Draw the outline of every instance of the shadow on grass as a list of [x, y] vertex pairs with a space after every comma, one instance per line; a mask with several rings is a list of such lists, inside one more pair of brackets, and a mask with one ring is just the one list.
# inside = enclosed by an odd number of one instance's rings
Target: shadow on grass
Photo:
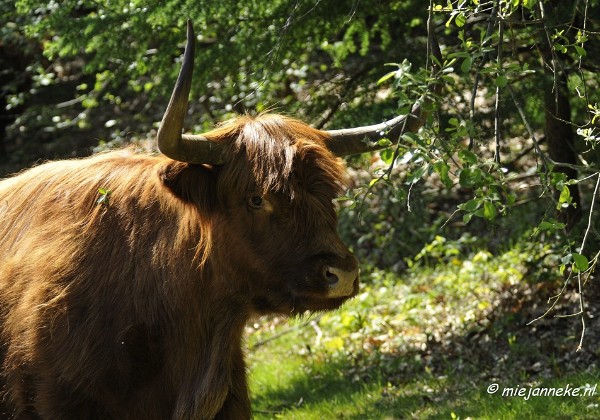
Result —
[[[253, 390], [253, 404], [257, 419], [281, 418], [290, 419], [334, 418], [353, 419], [458, 418], [521, 418], [585, 419], [600, 418], [600, 384], [592, 394], [583, 394], [586, 383], [593, 387], [600, 379], [597, 368], [598, 333], [588, 332], [583, 350], [575, 352], [578, 341], [579, 325], [574, 319], [556, 318], [546, 320], [532, 326], [525, 325], [545, 308], [536, 304], [537, 300], [530, 292], [526, 294], [509, 294], [498, 309], [485, 323], [478, 322], [464, 334], [446, 337], [443, 341], [430, 340], [424, 349], [384, 354], [376, 352], [330, 357], [326, 360], [314, 355], [300, 357], [294, 365], [283, 360], [279, 365], [273, 359], [260, 362], [256, 369], [276, 369], [272, 377], [263, 377]], [[563, 396], [535, 395], [544, 388], [572, 390]], [[596, 319], [597, 309], [588, 307], [588, 316]], [[497, 392], [489, 393], [488, 386], [498, 385]], [[574, 388], [581, 388], [577, 396], [572, 394]], [[288, 352], [280, 357], [292, 358]]]
[[424, 392], [406, 392], [398, 393], [398, 389], [389, 385], [376, 368], [359, 378], [356, 373], [351, 361], [337, 360], [312, 364], [308, 364], [303, 371], [295, 373], [287, 382], [264, 387], [254, 396], [253, 401], [256, 418], [275, 418], [278, 414], [281, 418], [290, 419], [331, 418], [358, 419], [378, 418], [382, 417], [403, 418], [409, 413], [417, 411], [431, 400]]

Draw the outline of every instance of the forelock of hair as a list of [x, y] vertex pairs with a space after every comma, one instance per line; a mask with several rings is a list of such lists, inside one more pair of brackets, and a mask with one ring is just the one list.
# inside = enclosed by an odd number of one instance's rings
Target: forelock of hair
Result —
[[337, 193], [341, 185], [346, 183], [345, 171], [340, 159], [336, 158], [325, 146], [326, 134], [294, 119], [275, 114], [265, 114], [254, 117], [245, 115], [226, 122], [216, 129], [205, 135], [211, 140], [225, 143], [226, 167], [223, 175], [227, 178], [225, 182], [232, 187], [242, 189], [247, 192], [254, 190], [263, 194], [269, 191], [283, 192], [294, 196], [294, 184], [291, 179], [297, 165], [317, 165], [319, 173], [327, 178], [327, 183], [331, 185]]

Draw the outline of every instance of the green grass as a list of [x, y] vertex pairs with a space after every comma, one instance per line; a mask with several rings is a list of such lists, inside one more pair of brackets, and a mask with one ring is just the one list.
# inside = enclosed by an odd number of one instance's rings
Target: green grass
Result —
[[[543, 343], [529, 337], [532, 330], [523, 327], [525, 320], [513, 304], [504, 305], [507, 290], [523, 283], [520, 253], [512, 251], [495, 257], [481, 252], [463, 260], [453, 258], [433, 269], [418, 267], [400, 278], [386, 273], [374, 272], [366, 276], [361, 295], [334, 312], [286, 321], [278, 319], [259, 321], [251, 330], [248, 337], [251, 395], [256, 419], [400, 419], [408, 418], [475, 419], [583, 419], [600, 417], [600, 384], [594, 396], [532, 396], [525, 398], [529, 390], [540, 392], [541, 387], [574, 388], [597, 384], [600, 374], [586, 365], [565, 368], [555, 350], [545, 351]], [[503, 388], [524, 388], [525, 396], [502, 396]], [[491, 396], [486, 389], [494, 382], [500, 389]], [[574, 353], [574, 344], [568, 352]]]
[[[296, 340], [300, 340], [301, 333], [294, 333], [295, 336], [283, 338], [257, 351], [252, 357], [251, 384], [256, 419], [381, 419], [428, 418], [455, 419], [459, 418], [494, 419], [594, 419], [600, 417], [600, 389], [592, 396], [537, 397], [524, 395], [502, 396], [503, 389], [522, 387], [527, 392], [544, 387], [565, 388], [568, 384], [570, 389], [600, 383], [598, 374], [586, 373], [569, 375], [541, 383], [520, 382], [516, 380], [480, 381], [468, 376], [436, 376], [424, 371], [396, 384], [391, 383], [385, 378], [390, 374], [387, 369], [378, 367], [371, 369], [367, 378], [355, 375], [353, 362], [340, 357], [327, 360], [320, 359], [321, 355], [294, 355], [284, 349]], [[487, 389], [493, 382], [499, 384], [499, 390], [493, 395], [488, 394]]]

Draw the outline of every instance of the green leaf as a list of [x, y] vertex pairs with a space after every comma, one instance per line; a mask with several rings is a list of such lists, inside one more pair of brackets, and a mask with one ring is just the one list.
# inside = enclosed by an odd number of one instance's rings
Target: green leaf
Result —
[[459, 151], [458, 155], [461, 160], [466, 164], [471, 165], [476, 164], [478, 159], [476, 155], [472, 152], [471, 151], [466, 149], [463, 149]]
[[417, 134], [411, 132], [407, 132], [407, 133], [402, 134], [401, 138], [408, 143], [412, 144], [416, 144], [423, 147], [426, 147], [425, 143], [422, 140]]
[[324, 341], [323, 343], [325, 348], [330, 351], [337, 351], [341, 350], [344, 346], [344, 342], [342, 338], [340, 337], [334, 337], [332, 338]]
[[508, 80], [506, 76], [504, 75], [500, 75], [496, 78], [495, 82], [496, 86], [500, 88], [501, 88], [505, 87], [508, 83]]
[[565, 264], [561, 264], [559, 270], [560, 274], [563, 275], [564, 275], [565, 269], [566, 271], [566, 266]]
[[558, 52], [563, 53], [567, 53], [567, 48], [563, 45], [557, 43], [555, 44], [554, 45], [554, 49]]
[[466, 22], [466, 18], [464, 14], [460, 13], [456, 16], [455, 21], [457, 27], [462, 27], [464, 26]]
[[470, 213], [475, 212], [480, 207], [481, 203], [481, 199], [476, 198], [468, 201], [459, 205], [458, 206], [459, 209]]
[[560, 210], [561, 208], [568, 207], [568, 206], [572, 201], [572, 199], [569, 188], [567, 186], [563, 186], [560, 194], [559, 199], [557, 206], [557, 209]]
[[86, 98], [82, 101], [82, 106], [87, 109], [96, 107], [100, 104], [99, 103], [96, 98], [90, 97]]
[[396, 71], [392, 71], [394, 72], [390, 72], [380, 78], [377, 82], [378, 85], [382, 84], [388, 80], [396, 75]]
[[469, 72], [472, 66], [473, 60], [471, 56], [469, 56], [465, 58], [461, 64], [461, 70], [465, 73]]
[[515, 194], [510, 193], [506, 195], [506, 202], [507, 206], [512, 206], [515, 204], [517, 197]]
[[465, 168], [460, 171], [459, 178], [459, 182], [461, 186], [466, 187], [475, 187], [481, 184], [484, 179], [484, 174], [480, 168], [476, 167], [472, 167], [470, 168]]
[[573, 45], [577, 53], [580, 57], [585, 57], [587, 53], [586, 54], [586, 50], [582, 47], [577, 45]]
[[490, 201], [484, 201], [484, 217], [489, 220], [493, 220], [496, 218], [497, 214], [497, 209], [495, 205]]
[[394, 156], [394, 152], [392, 149], [388, 148], [389, 149], [384, 149], [384, 150], [380, 152], [380, 156], [383, 161], [387, 164], [391, 164], [393, 160]]
[[413, 184], [419, 181], [425, 174], [428, 171], [429, 167], [429, 163], [426, 163], [422, 165], [422, 166], [418, 168], [407, 177], [407, 182], [411, 184]]
[[539, 224], [538, 229], [542, 231], [553, 231], [561, 229], [564, 229], [566, 225], [557, 221], [553, 219], [552, 219], [548, 221], [543, 221]]
[[463, 216], [463, 223], [468, 224], [472, 218], [474, 214], [475, 213], [468, 213]]
[[587, 270], [589, 266], [589, 262], [587, 258], [583, 255], [578, 253], [573, 253], [572, 256], [574, 269], [579, 272], [583, 272]]
[[440, 161], [435, 162], [433, 166], [434, 170], [438, 173], [442, 182], [445, 186], [445, 187], [449, 189], [453, 187], [453, 183], [449, 176], [449, 168], [446, 162], [440, 160]]
[[464, 51], [457, 51], [459, 52], [454, 52], [448, 53], [447, 58], [447, 59], [458, 58], [465, 58], [470, 57], [470, 54], [468, 52]]
[[459, 176], [459, 184], [463, 187], [469, 187], [472, 185], [471, 176], [472, 172], [469, 168], [465, 168], [460, 171]]
[[392, 143], [389, 139], [385, 138], [384, 138], [377, 141], [377, 146], [383, 147], [387, 147], [392, 145]]
[[109, 190], [105, 188], [98, 188], [98, 192], [100, 195], [96, 203], [99, 204], [104, 205], [108, 205], [109, 203], [109, 198], [112, 192]]

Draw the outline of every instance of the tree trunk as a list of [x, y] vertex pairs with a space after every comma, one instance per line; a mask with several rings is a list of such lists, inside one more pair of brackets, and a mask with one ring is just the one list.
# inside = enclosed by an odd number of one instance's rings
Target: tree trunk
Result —
[[[555, 162], [571, 164], [577, 164], [577, 156], [574, 143], [575, 137], [571, 122], [571, 109], [567, 84], [567, 75], [555, 65], [552, 77], [553, 83], [546, 88], [545, 97], [545, 132], [548, 148], [549, 157]], [[569, 231], [580, 219], [582, 214], [579, 188], [576, 184], [568, 186], [573, 204], [558, 211], [558, 219], [567, 225]], [[554, 170], [564, 173], [568, 179], [577, 179], [577, 172], [574, 168], [559, 167]]]

